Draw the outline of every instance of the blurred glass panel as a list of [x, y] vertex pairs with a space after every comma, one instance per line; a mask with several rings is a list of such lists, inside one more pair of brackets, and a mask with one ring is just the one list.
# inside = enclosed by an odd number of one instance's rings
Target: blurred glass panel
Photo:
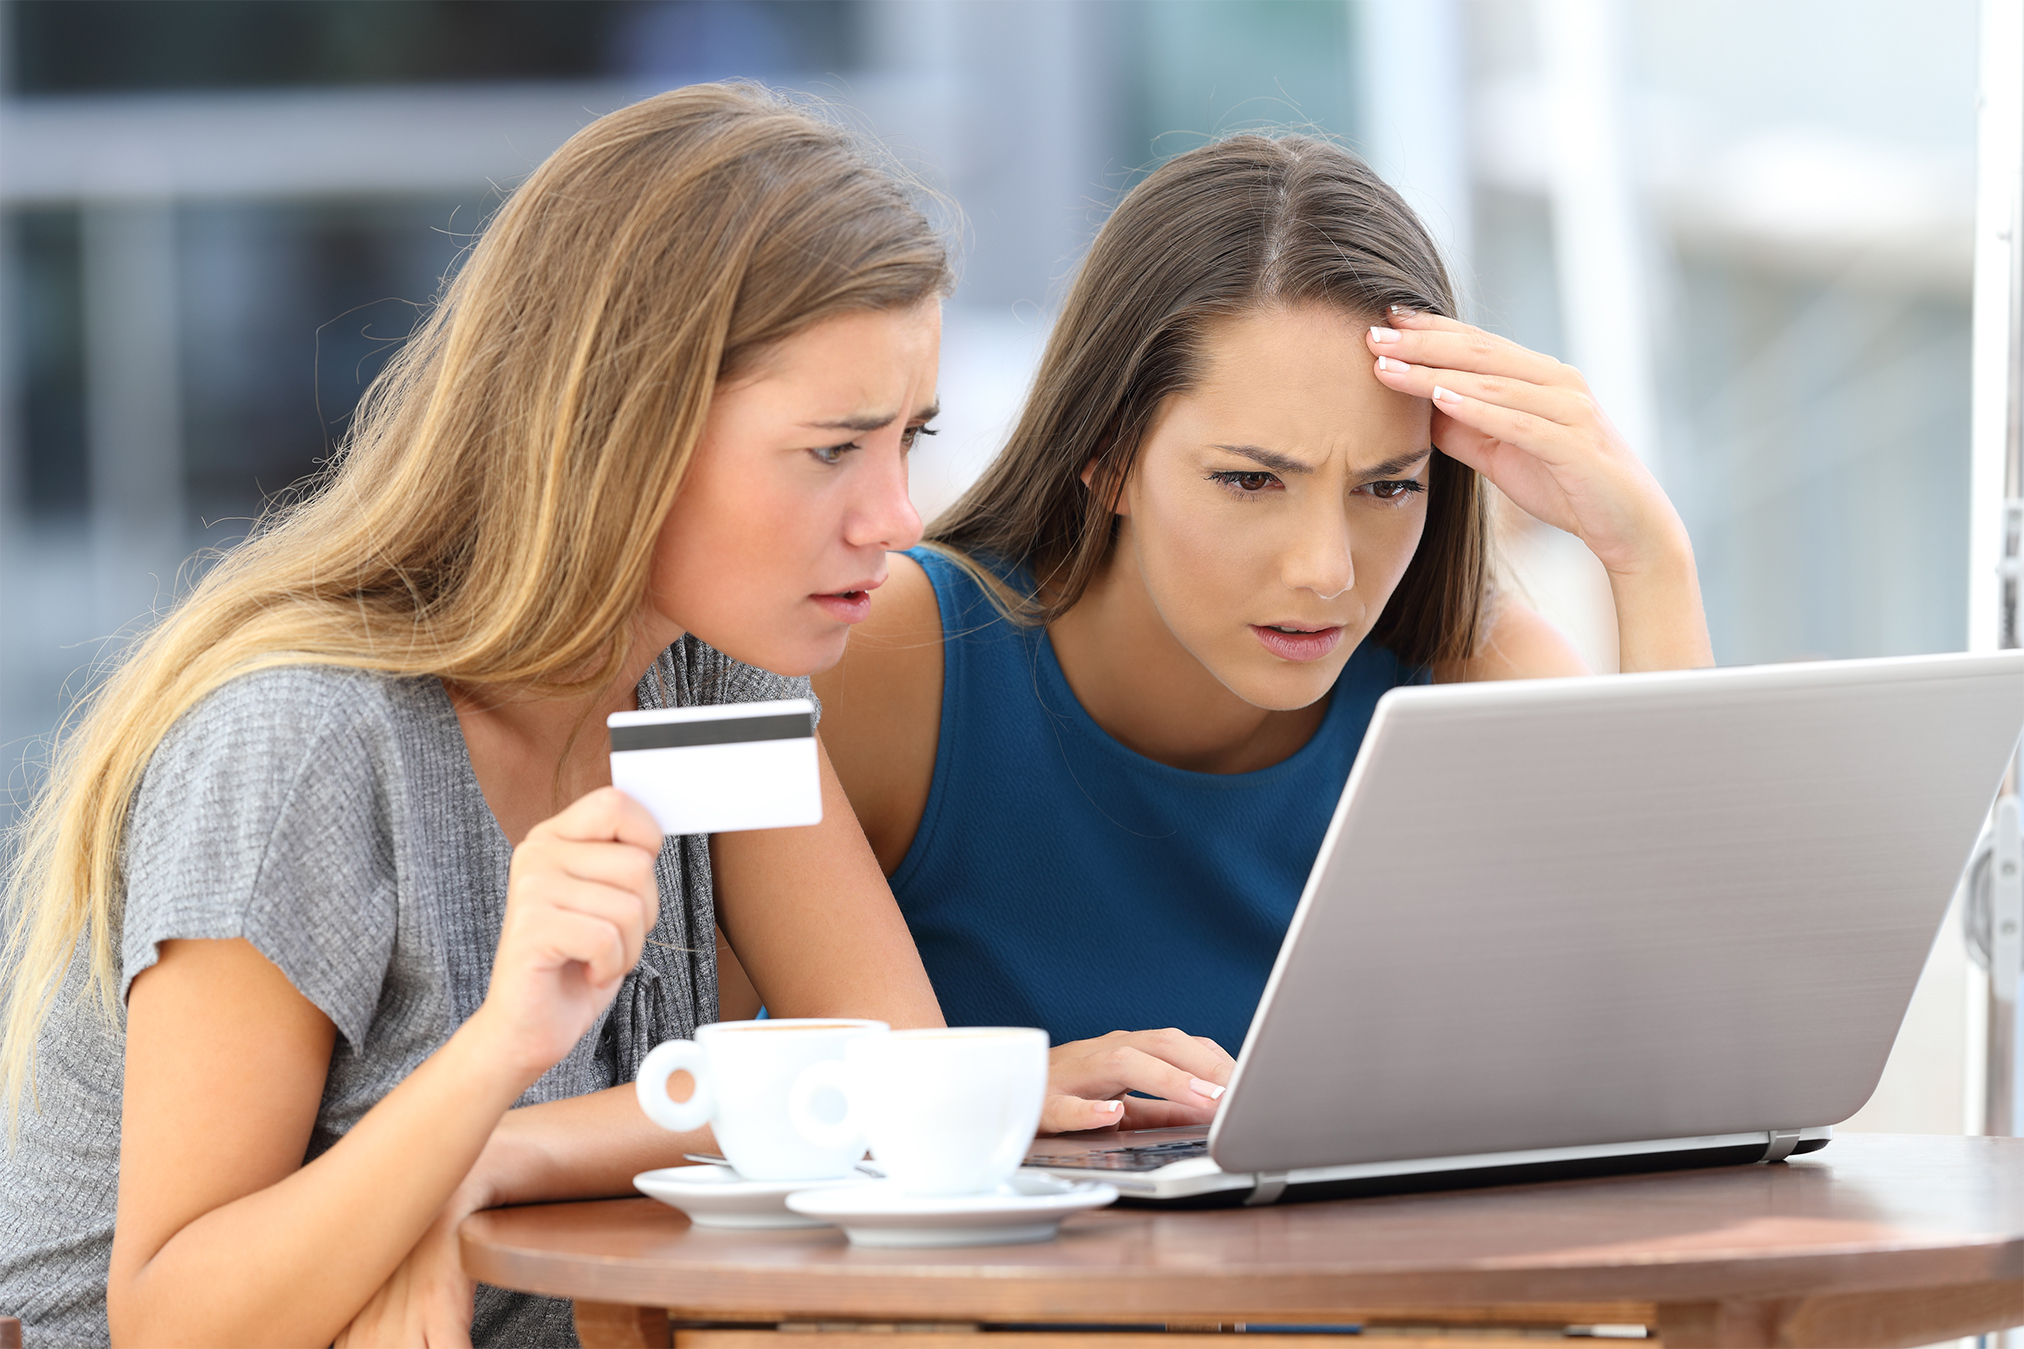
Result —
[[38, 519], [81, 518], [89, 505], [89, 478], [83, 418], [84, 339], [77, 211], [66, 209], [15, 212], [5, 220], [7, 350], [18, 355], [12, 383], [23, 452], [11, 465], [14, 479], [0, 495], [18, 511]]
[[[1659, 398], [1656, 461], [1696, 543], [1717, 657], [1723, 664], [1961, 649], [1966, 637], [1968, 335], [1977, 10], [1972, 0], [1906, 5], [1886, 0], [1718, 0], [1690, 5], [1644, 0], [1627, 8], [1621, 116], [1646, 225], [1654, 305], [1652, 343]], [[1470, 6], [1477, 162], [1475, 284], [1481, 322], [1562, 359], [1576, 346], [1565, 330], [1548, 187], [1552, 151], [1537, 6], [1478, 0]], [[1597, 573], [1549, 566], [1562, 593], [1541, 595], [1542, 607], [1570, 630], [1608, 628], [1581, 615], [1608, 603]]]
[[1357, 88], [1353, 62], [1351, 6], [1298, 0], [1238, 0], [1234, 3], [1144, 3], [1134, 4], [1143, 69], [1143, 101], [1131, 125], [1141, 154], [1163, 159], [1201, 143], [1207, 136], [1259, 124], [1307, 126], [1338, 137], [1352, 134]]
[[180, 223], [186, 482], [193, 524], [212, 547], [243, 531], [232, 523], [255, 516], [266, 498], [313, 471], [335, 451], [360, 395], [395, 346], [414, 328], [488, 208], [488, 202], [406, 201], [199, 205], [184, 209]]
[[1662, 349], [1669, 394], [1668, 481], [1697, 540], [1718, 656], [1725, 663], [1960, 650], [1966, 643], [1969, 339], [1977, 12], [1971, 0], [1906, 5], [1880, 0], [1682, 5], [1646, 2], [1637, 7], [1642, 129], [1650, 189], [1665, 225], [1673, 306]]
[[92, 0], [13, 0], [9, 85], [17, 95], [588, 78], [613, 73], [642, 76], [685, 75], [688, 79], [845, 69], [855, 64], [853, 0], [492, 0]]
[[1736, 259], [1685, 259], [1677, 277], [1679, 327], [1672, 375], [1681, 405], [1672, 486], [1695, 537], [1717, 655], [1725, 663], [1959, 650], [1965, 643], [1968, 503], [1968, 306], [1965, 294], [1882, 291], [1777, 272]]

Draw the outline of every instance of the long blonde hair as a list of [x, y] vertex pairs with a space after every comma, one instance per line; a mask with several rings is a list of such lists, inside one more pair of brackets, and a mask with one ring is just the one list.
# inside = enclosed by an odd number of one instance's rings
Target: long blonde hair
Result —
[[588, 692], [616, 678], [625, 658], [627, 625], [643, 600], [654, 542], [699, 439], [714, 388], [770, 345], [839, 312], [909, 308], [948, 290], [948, 252], [900, 175], [845, 129], [782, 97], [747, 85], [701, 85], [651, 98], [591, 123], [558, 150], [502, 205], [428, 319], [369, 387], [339, 461], [299, 504], [269, 514], [73, 713], [18, 837], [4, 968], [12, 969], [0, 1034], [0, 1099], [14, 1122], [24, 1090], [33, 1099], [36, 1040], [81, 943], [106, 1017], [117, 1017], [123, 837], [130, 804], [154, 750], [181, 715], [233, 677], [276, 666], [321, 662], [400, 675], [434, 674], [464, 687], [547, 697]]

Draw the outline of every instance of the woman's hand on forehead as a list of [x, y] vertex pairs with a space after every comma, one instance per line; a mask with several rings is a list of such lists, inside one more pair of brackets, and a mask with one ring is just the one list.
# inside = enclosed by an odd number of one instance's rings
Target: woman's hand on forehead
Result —
[[1378, 381], [1391, 389], [1432, 400], [1432, 439], [1437, 448], [1483, 475], [1527, 514], [1579, 537], [1608, 569], [1616, 614], [1620, 665], [1623, 670], [1690, 668], [1714, 663], [1690, 541], [1682, 520], [1652, 473], [1600, 409], [1579, 370], [1456, 320], [1395, 309], [1365, 334]]
[[1390, 388], [1433, 401], [1432, 439], [1437, 448], [1480, 472], [1527, 513], [1582, 539], [1613, 573], [1635, 572], [1672, 561], [1686, 545], [1684, 527], [1656, 480], [1597, 404], [1578, 369], [1457, 320], [1395, 308], [1365, 335], [1379, 381]]

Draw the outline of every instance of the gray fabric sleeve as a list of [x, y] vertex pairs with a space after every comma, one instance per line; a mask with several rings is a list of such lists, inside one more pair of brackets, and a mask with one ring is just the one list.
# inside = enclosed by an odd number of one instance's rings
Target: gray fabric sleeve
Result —
[[328, 1015], [355, 1051], [363, 1045], [380, 997], [396, 929], [396, 891], [389, 818], [399, 786], [387, 770], [392, 728], [373, 678], [321, 666], [264, 671], [234, 679], [184, 715], [154, 753], [136, 797], [126, 835], [122, 997], [136, 975], [158, 961], [158, 943], [177, 938], [244, 938], [271, 960], [303, 995]]

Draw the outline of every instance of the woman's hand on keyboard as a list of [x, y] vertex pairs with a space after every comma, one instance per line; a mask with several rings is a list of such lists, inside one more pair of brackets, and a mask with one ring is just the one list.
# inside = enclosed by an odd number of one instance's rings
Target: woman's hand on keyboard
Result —
[[1043, 1112], [1039, 1132], [1048, 1134], [1108, 1128], [1142, 1129], [1201, 1124], [1212, 1120], [1235, 1061], [1214, 1041], [1169, 1029], [1131, 1032], [1117, 1031], [1101, 1037], [1059, 1045], [1051, 1051], [1049, 1096]]

